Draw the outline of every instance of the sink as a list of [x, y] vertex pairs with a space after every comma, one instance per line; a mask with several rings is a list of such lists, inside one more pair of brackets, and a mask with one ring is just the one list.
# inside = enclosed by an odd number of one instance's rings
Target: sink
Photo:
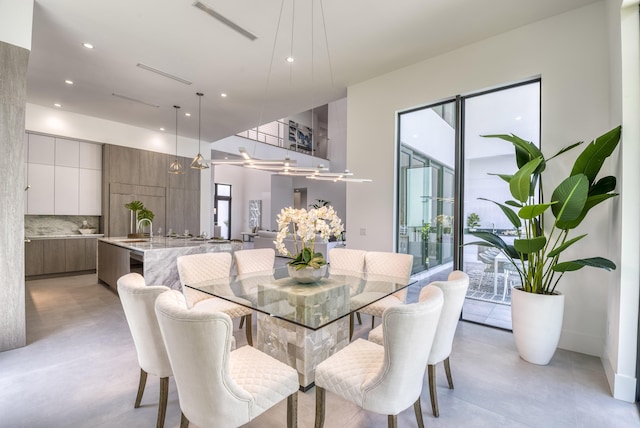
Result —
[[136, 243], [149, 242], [149, 240], [145, 239], [132, 239], [128, 240], [123, 240], [118, 242], [127, 243]]

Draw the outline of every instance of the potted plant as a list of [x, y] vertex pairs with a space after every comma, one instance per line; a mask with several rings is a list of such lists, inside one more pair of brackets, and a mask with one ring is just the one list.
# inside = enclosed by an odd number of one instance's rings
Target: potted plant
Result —
[[468, 230], [471, 232], [475, 231], [480, 225], [480, 218], [478, 214], [474, 212], [471, 212], [467, 217], [466, 223], [467, 223]]
[[138, 200], [134, 200], [124, 205], [126, 209], [130, 210], [130, 230], [128, 236], [130, 238], [137, 237], [137, 230], [138, 222], [137, 224], [138, 211], [139, 211], [145, 208], [142, 202]]
[[[315, 251], [316, 233], [326, 242], [330, 235], [342, 234], [343, 226], [340, 219], [330, 205], [308, 210], [289, 207], [282, 209], [277, 218], [278, 232], [274, 243], [278, 252], [293, 259], [288, 263], [289, 275], [301, 283], [309, 283], [314, 282], [323, 277], [326, 270], [326, 261], [321, 253]], [[295, 255], [288, 251], [283, 243], [290, 231], [293, 236], [295, 247]], [[292, 225], [292, 232], [288, 229]]]
[[588, 266], [609, 270], [617, 268], [614, 263], [602, 257], [595, 257], [566, 261], [560, 260], [563, 252], [583, 239], [587, 234], [570, 237], [570, 232], [582, 223], [589, 211], [597, 205], [615, 196], [616, 179], [612, 175], [595, 180], [605, 160], [612, 154], [620, 139], [621, 127], [616, 127], [588, 144], [576, 159], [569, 176], [560, 183], [552, 193], [549, 201], [544, 203], [541, 175], [550, 160], [582, 144], [576, 143], [562, 149], [555, 155], [547, 160], [537, 146], [514, 135], [487, 135], [483, 137], [502, 139], [514, 144], [518, 171], [512, 175], [496, 174], [508, 183], [512, 199], [502, 203], [490, 201], [498, 205], [518, 232], [512, 246], [508, 245], [496, 234], [489, 232], [470, 232], [484, 241], [469, 243], [497, 248], [510, 260], [520, 278], [522, 286], [514, 289], [512, 296], [512, 326], [517, 348], [522, 358], [536, 364], [548, 364], [555, 351], [561, 333], [564, 304], [564, 295], [556, 291], [556, 286], [564, 274]]

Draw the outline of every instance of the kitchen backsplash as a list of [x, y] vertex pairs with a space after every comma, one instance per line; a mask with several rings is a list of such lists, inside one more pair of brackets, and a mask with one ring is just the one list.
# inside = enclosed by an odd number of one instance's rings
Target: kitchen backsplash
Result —
[[92, 227], [97, 229], [96, 233], [100, 233], [99, 226], [100, 216], [74, 216], [52, 215], [25, 215], [25, 236], [36, 236], [59, 235], [80, 234], [79, 229], [85, 220]]

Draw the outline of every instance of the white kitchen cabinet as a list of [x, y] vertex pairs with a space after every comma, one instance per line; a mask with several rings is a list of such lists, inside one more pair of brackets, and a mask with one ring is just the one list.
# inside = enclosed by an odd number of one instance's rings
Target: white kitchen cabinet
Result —
[[27, 214], [49, 215], [54, 213], [54, 185], [55, 179], [54, 166], [35, 163], [31, 163], [28, 167], [28, 182], [31, 186], [27, 193], [27, 205], [28, 209]]
[[98, 144], [82, 142], [80, 144], [80, 160], [79, 167], [85, 169], [102, 170], [102, 145]]
[[51, 165], [55, 165], [55, 139], [52, 137], [35, 134], [29, 134], [29, 139], [28, 162], [42, 164]]
[[79, 199], [79, 169], [71, 167], [55, 166], [55, 179], [54, 202], [54, 215], [78, 215]]
[[79, 215], [102, 215], [101, 207], [102, 170], [84, 169], [80, 168], [79, 171]]
[[55, 165], [58, 166], [72, 167], [79, 168], [80, 152], [80, 145], [83, 144], [78, 141], [58, 138], [55, 138]]

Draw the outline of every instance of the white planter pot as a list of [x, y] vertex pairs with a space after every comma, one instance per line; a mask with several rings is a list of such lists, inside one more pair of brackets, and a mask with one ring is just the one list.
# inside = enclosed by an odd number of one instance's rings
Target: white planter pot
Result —
[[301, 284], [312, 284], [323, 278], [326, 274], [327, 269], [327, 265], [324, 265], [319, 268], [304, 267], [303, 269], [297, 270], [289, 264], [288, 269], [289, 276], [297, 282]]
[[512, 327], [517, 349], [522, 359], [531, 363], [541, 365], [547, 365], [554, 354], [558, 344], [562, 328], [564, 307], [564, 295], [559, 293], [554, 295], [544, 295], [525, 292], [518, 288], [513, 288], [512, 293], [511, 311], [512, 315]]

